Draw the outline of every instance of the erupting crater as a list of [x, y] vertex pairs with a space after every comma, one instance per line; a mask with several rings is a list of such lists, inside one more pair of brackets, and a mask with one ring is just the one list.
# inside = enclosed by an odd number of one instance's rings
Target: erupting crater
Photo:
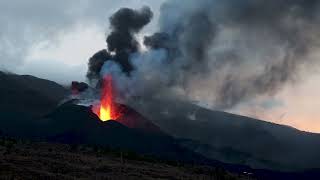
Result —
[[115, 91], [112, 80], [112, 76], [110, 75], [106, 75], [103, 79], [101, 93], [101, 98], [100, 103], [97, 104], [92, 107], [92, 111], [99, 117], [101, 121], [115, 120], [119, 119], [122, 115], [122, 114], [119, 108], [115, 102], [114, 99]]
[[92, 106], [92, 111], [98, 116], [101, 121], [106, 121], [113, 120], [124, 125], [129, 128], [139, 129], [145, 132], [160, 134], [163, 134], [159, 127], [155, 125], [139, 113], [133, 109], [125, 105], [116, 103], [115, 98], [117, 94], [116, 89], [113, 83], [112, 76], [107, 74], [102, 80], [101, 97], [100, 102]]

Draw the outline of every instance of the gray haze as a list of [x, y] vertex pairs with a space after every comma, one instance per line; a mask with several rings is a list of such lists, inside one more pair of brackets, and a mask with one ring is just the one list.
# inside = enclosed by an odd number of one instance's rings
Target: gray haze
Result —
[[162, 6], [160, 20], [161, 31], [173, 36], [173, 43], [176, 43], [178, 54], [174, 59], [174, 64], [180, 64], [179, 69], [175, 69], [174, 79], [181, 78], [177, 83], [183, 85], [186, 92], [196, 95], [205, 91], [205, 98], [212, 97], [214, 108], [225, 109], [231, 108], [240, 103], [264, 94], [273, 95], [288, 83], [299, 79], [299, 71], [305, 65], [314, 65], [318, 59], [309, 57], [313, 52], [318, 50], [319, 40], [319, 8], [320, 2], [316, 0], [305, 1], [301, 0], [241, 0], [212, 1], [207, 0], [193, 1], [185, 1], [182, 7], [179, 0], [172, 0]]
[[[159, 32], [145, 38], [144, 44], [149, 50], [138, 52], [133, 52], [128, 58], [135, 70], [128, 78], [120, 72], [118, 66], [108, 62], [103, 66], [101, 74], [113, 74], [117, 79], [117, 83], [121, 92], [127, 93], [126, 97], [144, 96], [148, 98], [161, 95], [167, 95], [172, 91], [184, 99], [194, 100], [207, 103], [211, 107], [222, 110], [233, 108], [241, 103], [245, 103], [251, 100], [264, 95], [274, 95], [289, 83], [299, 81], [299, 75], [303, 70], [313, 66], [317, 63], [317, 58], [311, 56], [318, 50], [319, 38], [319, 1], [315, 0], [304, 1], [300, 0], [271, 0], [267, 1], [259, 0], [228, 0], [224, 1], [204, 0], [189, 0], [185, 1], [171, 0], [163, 4], [160, 11]], [[120, 39], [118, 43], [124, 43]]]

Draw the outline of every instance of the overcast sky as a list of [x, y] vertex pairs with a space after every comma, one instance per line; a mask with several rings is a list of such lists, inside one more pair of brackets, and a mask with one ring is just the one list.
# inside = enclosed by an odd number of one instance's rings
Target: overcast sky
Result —
[[39, 77], [53, 80], [64, 84], [68, 84], [73, 80], [84, 81], [87, 66], [86, 65], [88, 58], [92, 56], [97, 51], [105, 48], [105, 35], [108, 30], [108, 16], [121, 7], [128, 7], [139, 8], [144, 5], [150, 6], [155, 13], [155, 20], [146, 28], [145, 33], [156, 28], [157, 20], [156, 20], [160, 5], [164, 1], [160, 0], [116, 0], [57, 0], [53, 1], [33, 0], [24, 1], [18, 0], [2, 0], [0, 3], [0, 22], [1, 26], [0, 33], [0, 56], [1, 60], [0, 69], [21, 74], [31, 74]]
[[[97, 51], [105, 48], [105, 35], [108, 30], [108, 16], [121, 7], [128, 7], [139, 8], [144, 5], [149, 5], [154, 12], [155, 16], [151, 24], [146, 27], [143, 33], [149, 33], [154, 32], [157, 28], [157, 20], [160, 6], [164, 0], [56, 0], [52, 1], [36, 0], [0, 0], [0, 70], [8, 71], [20, 74], [29, 74], [55, 81], [62, 84], [68, 84], [73, 80], [84, 81], [87, 67], [87, 60]], [[304, 130], [316, 132], [320, 132], [320, 111], [320, 98], [319, 94], [320, 86], [320, 73], [315, 73], [304, 77], [302, 82], [293, 86], [289, 86], [285, 88], [275, 96], [272, 102], [279, 102], [279, 106], [272, 106], [272, 108], [268, 108], [268, 104], [262, 104], [261, 107], [255, 107], [247, 106], [247, 109], [234, 109], [233, 112], [260, 118], [274, 122], [289, 125]]]

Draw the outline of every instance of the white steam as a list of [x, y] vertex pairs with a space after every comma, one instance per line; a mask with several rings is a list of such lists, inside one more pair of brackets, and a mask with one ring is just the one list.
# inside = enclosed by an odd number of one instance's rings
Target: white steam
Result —
[[128, 77], [122, 70], [119, 64], [112, 60], [106, 61], [102, 67], [100, 74], [102, 78], [107, 75], [111, 75], [116, 89], [118, 101], [124, 102], [131, 98], [144, 96], [148, 93], [152, 92], [156, 92], [158, 88], [163, 88], [167, 87], [170, 82], [170, 72], [168, 64], [168, 55], [167, 51], [163, 49], [158, 49], [160, 50], [141, 51], [131, 54], [129, 60], [132, 65], [133, 65], [134, 69]]

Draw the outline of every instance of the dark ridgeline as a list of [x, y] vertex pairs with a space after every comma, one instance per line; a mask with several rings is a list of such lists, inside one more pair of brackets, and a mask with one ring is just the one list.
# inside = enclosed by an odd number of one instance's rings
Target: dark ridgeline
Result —
[[27, 75], [22, 75], [22, 76], [14, 74], [0, 72], [0, 108], [0, 112], [3, 113], [14, 114], [19, 115], [19, 113], [23, 114], [27, 114], [33, 117], [37, 116], [41, 116], [49, 112], [57, 106], [61, 100], [63, 100], [69, 93], [67, 89], [60, 85], [54, 82], [47, 80], [42, 79]]

